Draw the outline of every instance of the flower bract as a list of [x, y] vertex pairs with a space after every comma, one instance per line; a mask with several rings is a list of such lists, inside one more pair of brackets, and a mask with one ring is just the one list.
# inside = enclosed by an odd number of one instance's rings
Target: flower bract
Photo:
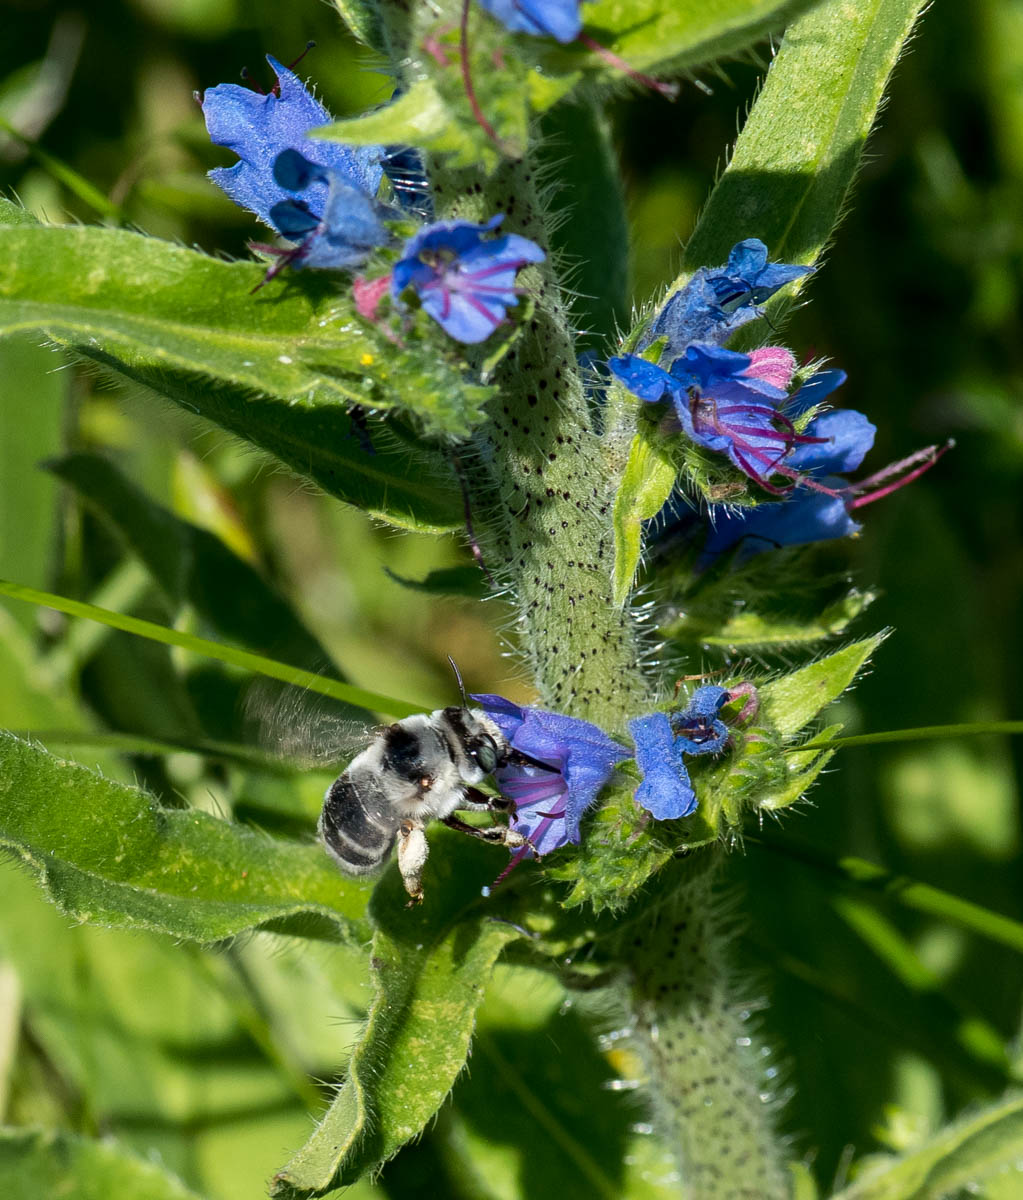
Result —
[[[495, 776], [503, 794], [516, 802], [518, 812], [511, 827], [528, 837], [541, 855], [570, 843], [579, 843], [581, 816], [595, 801], [617, 764], [630, 756], [629, 750], [588, 721], [532, 707], [520, 706], [498, 695], [483, 694], [472, 696], [490, 718], [495, 721], [516, 751], [555, 768], [547, 772], [538, 767], [511, 765], [499, 769]], [[519, 851], [516, 858], [524, 857], [529, 851]]]
[[457, 220], [434, 223], [423, 228], [406, 243], [402, 256], [392, 271], [392, 292], [396, 298], [409, 287], [415, 291], [424, 309], [456, 340], [470, 345], [485, 340], [505, 318], [507, 308], [517, 304], [519, 293], [514, 281], [520, 267], [545, 260], [545, 252], [533, 242], [516, 234], [485, 238], [504, 219], [499, 214], [483, 225]]
[[581, 31], [580, 0], [479, 0], [481, 6], [505, 25], [510, 31], [538, 36], [550, 36], [563, 43], [567, 43], [576, 39]]

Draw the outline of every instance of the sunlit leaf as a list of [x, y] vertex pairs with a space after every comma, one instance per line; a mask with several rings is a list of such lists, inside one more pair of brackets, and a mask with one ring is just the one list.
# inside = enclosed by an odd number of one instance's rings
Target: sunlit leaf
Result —
[[643, 545], [642, 522], [656, 516], [667, 501], [675, 484], [677, 474], [675, 464], [656, 439], [643, 430], [635, 435], [615, 501], [613, 512], [615, 535], [614, 602], [623, 606], [630, 593]]
[[308, 1142], [274, 1179], [273, 1194], [280, 1197], [298, 1196], [326, 1188], [336, 1179], [350, 1181], [393, 1156], [405, 1142], [418, 1134], [440, 1106], [465, 1063], [476, 1014], [494, 962], [505, 945], [523, 935], [516, 926], [492, 919], [480, 894], [481, 885], [494, 877], [491, 856], [481, 857], [467, 841], [454, 835], [431, 835], [433, 850], [425, 881], [426, 901], [411, 911], [396, 870], [386, 874], [374, 894], [370, 912], [375, 928], [370, 961], [375, 992], [366, 1027], [349, 1063], [347, 1075], [331, 1107]]
[[64, 911], [82, 921], [165, 932], [186, 940], [209, 943], [255, 927], [306, 928], [321, 936], [364, 939], [368, 885], [342, 878], [318, 846], [281, 842], [199, 812], [160, 809], [150, 795], [53, 756], [8, 734], [0, 733], [0, 840], [34, 871], [48, 897]]
[[870, 1164], [855, 1182], [834, 1195], [835, 1200], [941, 1200], [964, 1189], [971, 1193], [979, 1192], [985, 1181], [995, 1179], [1001, 1173], [1019, 1174], [1019, 1159], [1023, 1153], [1023, 1098], [1013, 1097], [983, 1109], [942, 1130], [923, 1146], [894, 1162]]

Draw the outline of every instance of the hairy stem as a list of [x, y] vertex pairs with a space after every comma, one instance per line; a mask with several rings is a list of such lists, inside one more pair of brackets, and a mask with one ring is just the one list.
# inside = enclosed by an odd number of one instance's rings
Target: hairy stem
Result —
[[720, 852], [704, 850], [682, 864], [682, 879], [675, 891], [652, 915], [648, 911], [622, 934], [621, 958], [628, 971], [620, 992], [647, 1072], [660, 1134], [677, 1155], [687, 1200], [782, 1200], [789, 1195], [787, 1176], [772, 1128], [770, 1095], [763, 1089], [762, 1061], [749, 1025], [749, 1011], [738, 999], [726, 952], [735, 931], [713, 890]]
[[[574, 339], [550, 263], [522, 272], [521, 281], [534, 297], [535, 309], [519, 339], [493, 373], [501, 391], [475, 443], [474, 463], [465, 462], [473, 491], [474, 518], [489, 568], [512, 589], [517, 602], [522, 645], [544, 703], [560, 711], [580, 715], [613, 730], [647, 704], [632, 616], [612, 605], [613, 536], [610, 512], [619, 478], [608, 469], [601, 440], [593, 427], [573, 348]], [[523, 234], [546, 248], [548, 243], [534, 172], [527, 161], [504, 164], [483, 182], [476, 172], [433, 171], [435, 201], [441, 214], [482, 221], [499, 212], [505, 214], [504, 229]]]

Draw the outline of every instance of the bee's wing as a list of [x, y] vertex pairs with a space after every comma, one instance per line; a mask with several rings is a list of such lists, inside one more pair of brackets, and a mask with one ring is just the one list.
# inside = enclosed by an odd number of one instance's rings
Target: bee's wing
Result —
[[244, 701], [245, 723], [254, 741], [272, 753], [308, 768], [342, 768], [369, 742], [375, 731], [374, 726], [350, 719], [351, 708], [320, 694], [266, 680], [258, 680], [250, 689]]

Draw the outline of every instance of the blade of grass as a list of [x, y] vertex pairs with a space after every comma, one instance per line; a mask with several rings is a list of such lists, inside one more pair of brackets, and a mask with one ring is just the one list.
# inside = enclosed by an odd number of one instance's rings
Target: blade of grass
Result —
[[51, 608], [71, 616], [83, 617], [144, 638], [183, 649], [337, 699], [378, 713], [400, 718], [423, 711], [425, 707], [373, 693], [364, 689], [281, 663], [269, 658], [140, 619], [5, 580], [0, 579], [0, 595]]
[[789, 752], [796, 750], [802, 751], [810, 749], [848, 747], [938, 739], [989, 734], [1023, 734], [1023, 720], [1010, 720], [953, 724], [919, 727], [834, 738], [818, 745], [812, 741], [800, 746], [790, 748]]

